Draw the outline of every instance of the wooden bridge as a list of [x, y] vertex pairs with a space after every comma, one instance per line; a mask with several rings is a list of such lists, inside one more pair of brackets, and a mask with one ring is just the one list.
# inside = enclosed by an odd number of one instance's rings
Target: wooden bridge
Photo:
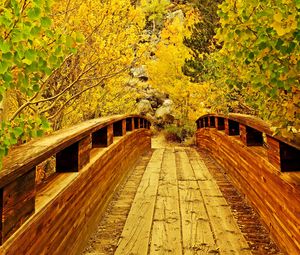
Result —
[[[151, 145], [150, 121], [143, 116], [135, 115], [123, 115], [91, 120], [63, 130], [58, 131], [46, 137], [32, 141], [11, 151], [4, 161], [4, 168], [0, 173], [0, 212], [1, 216], [0, 235], [0, 254], [121, 254], [286, 254], [300, 254], [300, 146], [294, 141], [289, 141], [279, 136], [273, 136], [268, 125], [259, 119], [244, 115], [232, 114], [228, 116], [216, 115], [205, 115], [198, 119], [196, 136], [197, 148], [162, 145]], [[37, 183], [36, 173], [38, 167], [50, 158], [55, 167], [55, 172], [41, 184]], [[93, 240], [88, 241], [98, 227]]]

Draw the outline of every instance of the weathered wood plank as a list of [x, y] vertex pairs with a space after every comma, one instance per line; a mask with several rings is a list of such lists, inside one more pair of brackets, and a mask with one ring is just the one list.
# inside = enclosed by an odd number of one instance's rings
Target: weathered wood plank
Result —
[[189, 160], [186, 153], [184, 148], [177, 147], [175, 148], [176, 156], [176, 163], [177, 167], [178, 181], [189, 180], [195, 180], [195, 178], [193, 170], [189, 162]]
[[133, 254], [143, 255], [148, 253], [148, 248], [151, 230], [152, 223], [155, 204], [160, 173], [161, 169], [161, 164], [164, 152], [164, 149], [157, 149], [153, 154], [144, 174], [137, 192], [136, 196], [134, 200], [119, 242], [118, 247], [115, 253], [116, 255]]
[[166, 149], [164, 156], [162, 160], [162, 168], [160, 176], [157, 199], [156, 203], [151, 236], [151, 241], [150, 254], [171, 254], [178, 255], [182, 254], [181, 237], [181, 229], [179, 208], [178, 189], [176, 169], [175, 155], [174, 150], [170, 149]]
[[210, 226], [209, 218], [206, 211], [204, 203], [197, 181], [179, 181], [180, 206], [181, 210], [182, 224], [182, 233], [184, 253], [185, 255], [192, 254], [204, 254], [217, 253], [217, 249], [212, 230]]
[[[206, 176], [211, 176], [207, 180], [197, 181], [200, 189], [211, 226], [216, 242], [218, 251], [222, 254], [251, 254], [249, 247], [240, 230], [233, 216], [229, 206], [226, 201], [221, 192], [219, 188], [213, 179], [206, 166], [202, 165], [201, 171], [203, 171]], [[191, 162], [192, 166], [194, 166], [199, 171], [199, 164], [195, 163], [195, 153], [193, 153], [193, 159]], [[202, 161], [199, 157], [197, 161]]]

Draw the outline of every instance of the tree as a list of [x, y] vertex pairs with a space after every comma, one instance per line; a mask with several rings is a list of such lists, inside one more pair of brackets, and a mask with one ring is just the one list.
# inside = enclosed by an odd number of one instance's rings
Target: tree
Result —
[[272, 1], [249, 1], [251, 2], [225, 0], [220, 7], [218, 14], [220, 18], [220, 26], [217, 30], [216, 39], [223, 46], [220, 50], [210, 53], [204, 63], [206, 72], [201, 74], [201, 79], [210, 82], [210, 88], [216, 92], [220, 101], [215, 101], [214, 104], [223, 105], [222, 112], [233, 111], [238, 103], [247, 108], [255, 109], [255, 113], [264, 119], [270, 121], [274, 128], [284, 136], [291, 139], [299, 139], [300, 123], [300, 67], [299, 63], [300, 55], [300, 18], [299, 13], [300, 5], [299, 1], [280, 0]]
[[220, 47], [217, 42], [214, 38], [215, 34], [215, 30], [219, 25], [219, 18], [217, 13], [218, 5], [224, 0], [211, 1], [203, 0], [199, 0], [194, 3], [198, 11], [199, 21], [197, 22], [190, 28], [192, 32], [191, 36], [184, 38], [184, 44], [192, 50], [192, 56], [186, 60], [183, 68], [184, 74], [192, 78], [190, 79], [195, 82], [201, 80], [201, 74], [206, 72], [204, 62], [208, 54], [214, 51], [215, 49]]
[[188, 27], [195, 21], [195, 14], [192, 9], [185, 14], [186, 18], [182, 18], [176, 15], [173, 19], [170, 19], [165, 22], [163, 30], [161, 31], [160, 40], [156, 47], [155, 54], [155, 58], [150, 59], [147, 64], [147, 68], [149, 76], [149, 83], [155, 88], [168, 94], [169, 96], [174, 102], [177, 117], [182, 120], [195, 119], [198, 111], [201, 107], [201, 103], [205, 94], [205, 86], [201, 87], [190, 82], [188, 77], [183, 74], [182, 69], [185, 59], [191, 56], [188, 48], [183, 43], [183, 39], [185, 36], [189, 36], [189, 32]]
[[[3, 79], [0, 92], [3, 98], [4, 93], [7, 99], [4, 104], [5, 116], [1, 124], [0, 156], [7, 154], [8, 148], [16, 143], [28, 141], [32, 137], [41, 136], [51, 126], [54, 130], [94, 116], [101, 99], [108, 94], [119, 95], [125, 100], [132, 92], [121, 87], [120, 79], [126, 80], [129, 76], [129, 69], [138, 62], [140, 33], [144, 26], [144, 16], [140, 7], [135, 8], [131, 5], [129, 0], [117, 1], [103, 1], [99, 2], [74, 0], [57, 1], [54, 5], [50, 5], [48, 0], [25, 0], [20, 2], [12, 0], [3, 5], [1, 11], [1, 33], [0, 48], [2, 55], [0, 66], [0, 74]], [[86, 102], [93, 103], [89, 109], [80, 106], [88, 104]], [[115, 108], [120, 104], [115, 100]], [[114, 88], [118, 88], [119, 92], [115, 92]], [[110, 111], [100, 111], [104, 114]], [[117, 80], [118, 86], [113, 85]], [[129, 108], [123, 107], [124, 111]], [[123, 90], [123, 94], [118, 93]]]
[[28, 102], [35, 100], [41, 91], [55, 72], [64, 61], [66, 56], [72, 52], [73, 48], [68, 42], [72, 38], [63, 34], [58, 30], [53, 30], [50, 15], [51, 6], [49, 1], [45, 0], [36, 1], [26, 0], [21, 1], [11, 0], [0, 3], [0, 49], [1, 53], [0, 64], [0, 101], [2, 101], [3, 109], [1, 118], [0, 141], [0, 163], [3, 156], [7, 154], [9, 147], [16, 144], [20, 140], [25, 140], [31, 137], [40, 136], [49, 126], [44, 116], [37, 114], [33, 111], [26, 115], [22, 114], [12, 114], [12, 116], [8, 116], [4, 100], [12, 91], [16, 92], [19, 100], [18, 104], [24, 104], [19, 95], [29, 98]]

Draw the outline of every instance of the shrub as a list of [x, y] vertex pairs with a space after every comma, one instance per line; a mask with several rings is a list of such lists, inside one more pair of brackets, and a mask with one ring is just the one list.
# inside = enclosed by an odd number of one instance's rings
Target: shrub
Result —
[[173, 124], [171, 125], [166, 125], [164, 129], [164, 134], [167, 141], [180, 142], [180, 143], [193, 136], [196, 130], [196, 127], [194, 123], [186, 123], [186, 124], [179, 126]]

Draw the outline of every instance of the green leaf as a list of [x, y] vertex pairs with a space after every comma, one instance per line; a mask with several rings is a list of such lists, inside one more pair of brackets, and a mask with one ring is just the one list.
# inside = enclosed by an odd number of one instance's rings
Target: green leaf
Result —
[[22, 128], [18, 127], [15, 127], [13, 131], [14, 135], [15, 133], [16, 138], [19, 138], [23, 133], [23, 132]]
[[72, 47], [73, 43], [74, 43], [74, 39], [70, 36], [67, 36], [66, 39], [66, 43], [67, 47]]
[[34, 61], [36, 59], [37, 55], [36, 51], [32, 49], [28, 49], [25, 53], [25, 58], [29, 60]]
[[85, 40], [85, 38], [83, 34], [78, 32], [77, 34], [76, 32], [76, 42], [81, 43], [83, 43]]
[[33, 8], [28, 10], [27, 14], [29, 18], [34, 20], [38, 19], [41, 13], [41, 12], [40, 8], [36, 7]]
[[43, 130], [37, 130], [37, 136], [39, 137], [43, 136], [44, 132]]
[[41, 25], [42, 27], [47, 28], [51, 26], [51, 22], [52, 23], [50, 18], [48, 17], [43, 17], [41, 20]]
[[11, 46], [10, 42], [0, 40], [0, 51], [1, 49], [2, 53], [6, 53], [10, 52]]
[[8, 69], [9, 66], [7, 62], [5, 61], [1, 61], [0, 64], [0, 74], [4, 74]]
[[34, 86], [33, 84], [33, 90], [34, 92], [38, 92], [40, 88], [36, 83]]
[[32, 64], [32, 60], [26, 58], [22, 60], [22, 62], [28, 65], [31, 65]]
[[254, 54], [253, 52], [250, 52], [248, 56], [248, 59], [253, 60], [255, 55]]
[[35, 36], [39, 34], [41, 30], [41, 28], [37, 26], [34, 26], [31, 30], [30, 32], [32, 36]]

